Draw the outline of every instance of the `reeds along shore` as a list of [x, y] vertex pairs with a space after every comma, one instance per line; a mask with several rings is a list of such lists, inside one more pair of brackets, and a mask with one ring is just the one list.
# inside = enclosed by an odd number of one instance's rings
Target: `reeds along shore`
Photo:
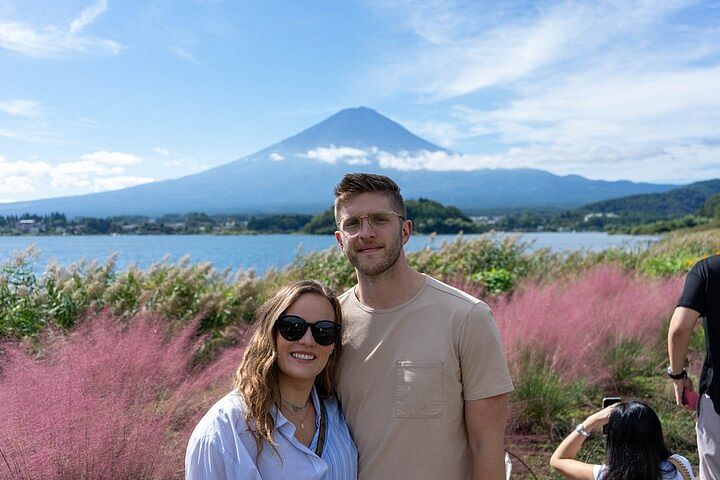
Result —
[[[279, 286], [297, 278], [316, 278], [342, 290], [354, 284], [354, 272], [339, 252], [331, 250], [298, 258], [289, 268], [259, 277], [244, 271], [233, 278], [207, 264], [159, 263], [146, 270], [116, 271], [111, 258], [105, 264], [81, 263], [71, 266], [50, 266], [42, 276], [32, 274], [33, 251], [22, 252], [3, 265], [0, 283], [0, 478], [110, 479], [181, 478], [184, 449], [191, 429], [209, 406], [231, 388], [231, 381], [242, 354], [246, 328], [256, 307]], [[697, 259], [719, 251], [720, 230], [671, 235], [644, 251], [610, 250], [598, 253], [557, 254], [542, 250], [530, 253], [528, 245], [511, 239], [456, 240], [439, 250], [409, 254], [412, 265], [487, 301], [493, 308], [515, 384], [507, 433], [509, 448], [521, 454], [541, 478], [554, 478], [546, 466], [550, 451], [573, 424], [598, 406], [599, 399], [607, 394], [646, 399], [662, 417], [670, 448], [693, 459], [694, 441], [692, 414], [671, 406], [667, 382], [660, 376], [665, 361], [667, 324], [683, 283], [684, 274]], [[600, 440], [590, 438], [589, 461], [601, 460]], [[698, 363], [703, 341], [699, 333], [694, 337], [692, 360]]]

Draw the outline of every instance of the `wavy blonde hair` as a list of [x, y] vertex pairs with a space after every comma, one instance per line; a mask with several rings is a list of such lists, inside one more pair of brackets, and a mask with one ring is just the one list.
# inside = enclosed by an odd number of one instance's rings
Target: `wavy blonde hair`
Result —
[[[246, 422], [255, 439], [258, 449], [258, 458], [263, 446], [263, 441], [269, 443], [277, 453], [276, 444], [271, 437], [276, 424], [270, 411], [273, 406], [279, 409], [280, 395], [278, 384], [279, 369], [277, 359], [276, 329], [275, 324], [279, 316], [286, 311], [301, 295], [308, 294], [321, 295], [329, 301], [333, 308], [335, 317], [334, 321], [342, 325], [342, 315], [339, 301], [330, 288], [317, 281], [309, 280], [301, 280], [281, 288], [276, 294], [256, 310], [254, 317], [254, 332], [250, 342], [244, 353], [242, 361], [236, 373], [235, 388], [247, 405]], [[325, 367], [315, 379], [315, 385], [321, 398], [335, 394], [333, 381], [341, 351], [341, 343], [339, 337]]]

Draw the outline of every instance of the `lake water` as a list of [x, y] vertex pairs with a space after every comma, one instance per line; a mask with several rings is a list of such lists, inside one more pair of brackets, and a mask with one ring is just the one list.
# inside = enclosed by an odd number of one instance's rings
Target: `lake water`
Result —
[[[294, 235], [215, 236], [211, 235], [144, 235], [138, 236], [36, 236], [0, 237], [0, 263], [4, 263], [16, 252], [34, 245], [42, 252], [35, 270], [40, 273], [51, 259], [62, 265], [68, 265], [84, 259], [102, 262], [113, 253], [117, 253], [117, 269], [123, 269], [132, 264], [144, 268], [167, 257], [172, 263], [189, 254], [192, 262], [212, 262], [217, 269], [253, 269], [260, 275], [273, 266], [280, 268], [289, 264], [297, 254], [327, 249], [335, 245], [334, 236]], [[521, 236], [523, 240], [533, 242], [534, 249], [547, 247], [557, 251], [600, 250], [616, 247], [630, 249], [640, 249], [657, 240], [654, 236], [609, 235], [605, 233], [587, 232], [573, 233], [572, 232], [555, 233], [495, 234], [499, 237], [506, 235]], [[442, 235], [432, 236], [414, 235], [407, 244], [406, 251], [415, 251], [427, 247], [437, 250], [443, 242], [455, 240], [456, 235]], [[481, 235], [464, 235], [466, 239], [477, 238]]]

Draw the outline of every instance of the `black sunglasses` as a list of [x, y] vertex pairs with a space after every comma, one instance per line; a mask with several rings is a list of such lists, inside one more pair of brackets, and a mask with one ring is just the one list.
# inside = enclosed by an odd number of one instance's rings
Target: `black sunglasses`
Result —
[[320, 321], [312, 324], [307, 322], [299, 316], [281, 314], [276, 323], [279, 332], [284, 339], [288, 341], [299, 341], [310, 326], [312, 335], [316, 343], [323, 346], [328, 346], [336, 343], [339, 339], [341, 330], [341, 326], [337, 323], [327, 320]]

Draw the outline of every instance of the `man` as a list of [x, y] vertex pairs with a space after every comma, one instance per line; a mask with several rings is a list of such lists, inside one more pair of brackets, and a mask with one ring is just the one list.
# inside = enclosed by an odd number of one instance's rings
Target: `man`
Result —
[[357, 273], [358, 284], [341, 296], [345, 330], [338, 388], [339, 396], [359, 452], [359, 479], [501, 479], [505, 478], [503, 444], [509, 392], [513, 389], [490, 308], [478, 299], [416, 271], [409, 266], [403, 248], [412, 233], [413, 224], [408, 218], [398, 184], [385, 176], [361, 173], [345, 175], [335, 190], [336, 240]]
[[688, 274], [684, 288], [672, 317], [668, 334], [668, 348], [670, 363], [667, 373], [673, 382], [676, 403], [680, 406], [683, 402], [683, 389], [692, 390], [692, 385], [687, 377], [685, 363], [691, 335], [699, 317], [704, 317], [705, 342], [707, 350], [700, 379], [698, 413], [696, 428], [698, 448], [700, 459], [700, 479], [720, 479], [720, 456], [718, 450], [720, 444], [720, 255], [714, 255], [696, 263]]

